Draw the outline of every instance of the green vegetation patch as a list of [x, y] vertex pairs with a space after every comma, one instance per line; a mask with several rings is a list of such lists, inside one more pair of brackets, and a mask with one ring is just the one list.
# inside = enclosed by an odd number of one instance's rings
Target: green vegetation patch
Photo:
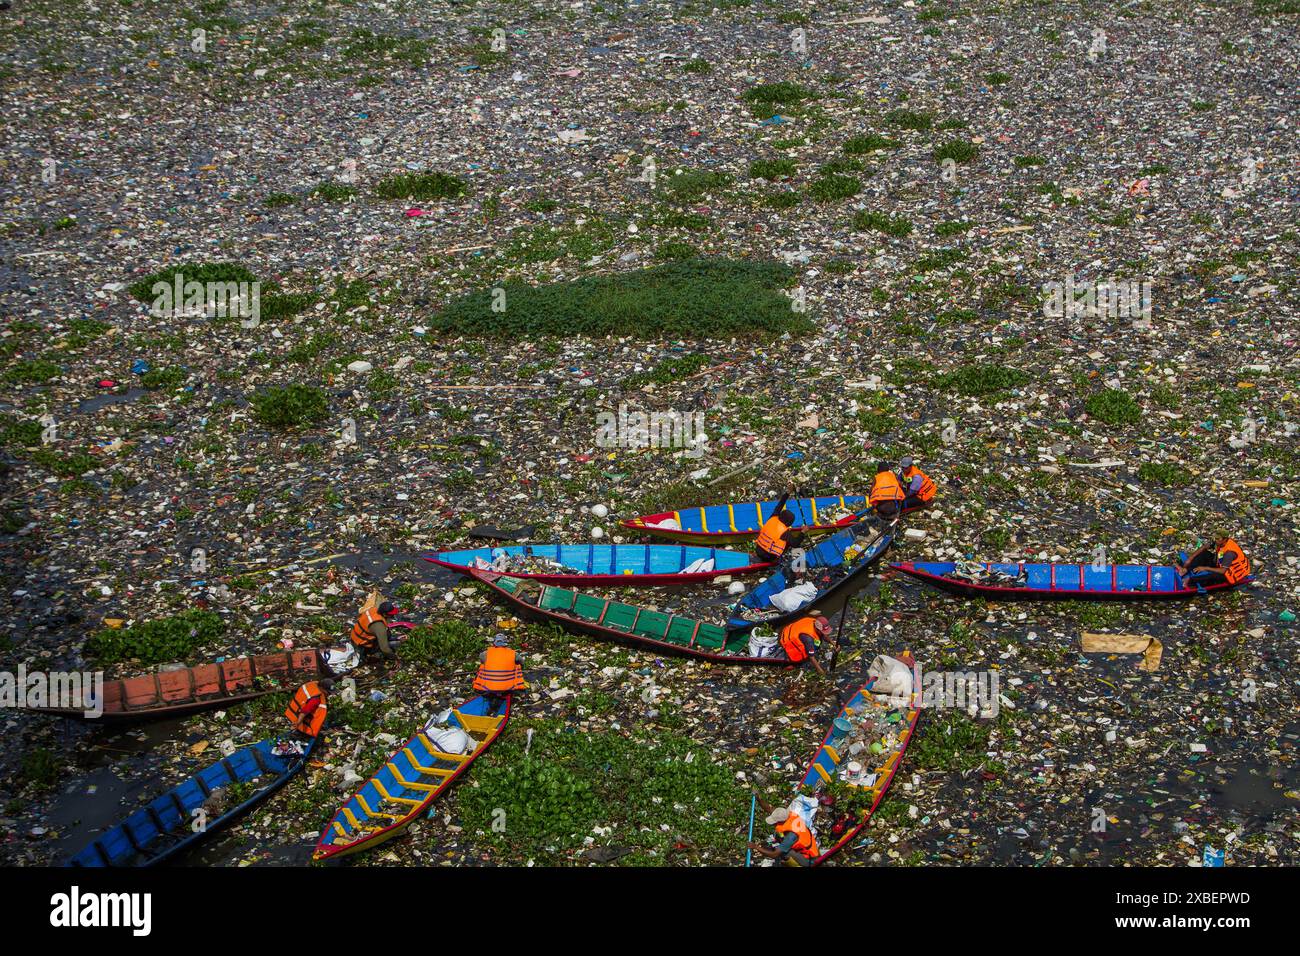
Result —
[[689, 203], [698, 202], [711, 193], [725, 189], [733, 183], [734, 179], [730, 174], [716, 171], [698, 170], [678, 170], [671, 175], [659, 178], [663, 191], [669, 199], [678, 203]]
[[279, 430], [293, 430], [308, 427], [321, 421], [328, 416], [328, 398], [324, 391], [316, 387], [299, 384], [294, 384], [284, 387], [272, 387], [251, 396], [250, 401], [253, 406], [256, 419], [266, 427]]
[[919, 112], [901, 108], [897, 108], [886, 113], [884, 119], [890, 124], [905, 129], [917, 131], [929, 131], [933, 125], [933, 115], [926, 112]]
[[959, 163], [965, 163], [973, 160], [978, 156], [979, 150], [975, 144], [964, 140], [950, 140], [935, 148], [933, 152], [933, 157], [936, 162], [942, 162], [947, 159], [951, 159]]
[[[786, 332], [808, 331], [812, 326], [806, 315], [793, 311], [791, 300], [779, 291], [795, 280], [794, 268], [774, 261], [737, 261], [718, 258], [704, 258], [671, 263], [635, 272], [589, 277], [537, 287], [520, 282], [503, 283], [504, 300], [495, 300], [490, 288], [454, 300], [431, 324], [439, 331], [452, 334], [487, 335], [561, 336], [630, 334], [645, 338], [771, 338]], [[493, 301], [503, 301], [504, 309], [494, 312]]]
[[830, 172], [824, 172], [811, 182], [808, 189], [809, 195], [815, 200], [821, 202], [828, 202], [842, 200], [858, 194], [861, 190], [861, 181], [856, 177]]
[[872, 133], [853, 137], [845, 141], [842, 148], [847, 155], [863, 155], [878, 151], [896, 148], [900, 145], [898, 141], [881, 135]]
[[87, 640], [84, 649], [86, 656], [100, 664], [137, 660], [144, 664], [156, 664], [186, 661], [191, 653], [202, 645], [214, 642], [224, 634], [227, 625], [218, 615], [210, 611], [195, 609], [167, 618], [144, 622], [128, 628], [103, 630]]
[[1191, 481], [1192, 476], [1186, 469], [1176, 463], [1162, 462], [1145, 462], [1138, 468], [1138, 477], [1145, 482], [1168, 487], [1180, 487], [1188, 485]]
[[127, 289], [129, 295], [141, 302], [152, 303], [156, 297], [153, 291], [154, 285], [161, 282], [173, 287], [178, 276], [187, 284], [191, 282], [203, 283], [256, 282], [259, 278], [245, 267], [237, 263], [227, 262], [204, 263], [198, 262], [178, 264], [156, 272], [133, 283]]
[[904, 238], [913, 231], [913, 224], [906, 217], [892, 217], [884, 213], [862, 210], [853, 217], [853, 226], [856, 231], [877, 231], [896, 238]]
[[774, 159], [756, 160], [751, 163], [749, 169], [749, 175], [753, 178], [765, 179], [770, 181], [785, 177], [794, 176], [797, 166], [793, 160], [782, 158]]
[[525, 727], [514, 727], [475, 768], [476, 787], [457, 790], [457, 805], [462, 825], [505, 852], [503, 862], [548, 865], [574, 860], [586, 849], [583, 841], [595, 827], [610, 827], [614, 831], [595, 845], [621, 848], [621, 864], [637, 866], [734, 862], [748, 816], [748, 793], [735, 779], [733, 769], [718, 761], [708, 748], [670, 732], [657, 732], [653, 738], [628, 737], [616, 732], [573, 733], [558, 720], [529, 721], [534, 733], [528, 755], [524, 754]]
[[382, 179], [375, 187], [376, 193], [382, 198], [391, 200], [404, 199], [423, 201], [432, 201], [457, 198], [464, 195], [468, 190], [468, 183], [459, 177], [436, 171], [396, 174]]
[[1029, 376], [1021, 371], [1000, 365], [988, 364], [971, 364], [942, 375], [937, 376], [931, 380], [932, 386], [945, 391], [955, 392], [968, 397], [976, 397], [989, 395], [1022, 386], [1030, 380]]
[[403, 661], [423, 665], [448, 664], [452, 663], [463, 664], [471, 662], [486, 646], [486, 642], [474, 627], [461, 620], [452, 619], [419, 626], [413, 629], [398, 647], [397, 653]]
[[1085, 409], [1089, 416], [1107, 425], [1116, 426], [1127, 424], [1135, 424], [1142, 419], [1142, 409], [1135, 399], [1126, 391], [1118, 389], [1107, 389], [1099, 393], [1089, 396], [1085, 403]]
[[22, 361], [12, 364], [5, 368], [2, 375], [3, 381], [12, 384], [42, 384], [60, 375], [61, 368], [57, 363], [44, 359], [32, 359]]
[[708, 367], [710, 360], [707, 355], [698, 353], [665, 359], [652, 370], [633, 374], [625, 377], [621, 383], [624, 388], [632, 388], [651, 383], [666, 384], [679, 381]]

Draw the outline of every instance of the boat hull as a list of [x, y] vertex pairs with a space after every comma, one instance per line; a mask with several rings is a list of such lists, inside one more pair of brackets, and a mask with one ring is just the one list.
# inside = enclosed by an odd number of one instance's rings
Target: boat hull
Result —
[[[757, 657], [713, 651], [605, 626], [577, 615], [561, 613], [523, 601], [498, 583], [499, 578], [512, 576], [478, 570], [473, 570], [471, 575], [490, 589], [490, 593], [519, 617], [539, 623], [551, 623], [569, 632], [654, 652], [695, 658], [723, 664], [747, 665], [790, 666], [790, 661], [783, 657]], [[688, 621], [683, 618], [675, 618], [679, 621]]]
[[[419, 741], [423, 734], [423, 728], [397, 749], [375, 775], [354, 794], [335, 815], [322, 833], [313, 856], [316, 861], [341, 858], [379, 846], [402, 834], [418, 819], [427, 812], [432, 804], [452, 787], [499, 737], [508, 722], [511, 710], [511, 697], [507, 694], [503, 713], [492, 716], [500, 718], [493, 729], [487, 733], [474, 751], [459, 762], [455, 770], [447, 773], [425, 798], [417, 802], [405, 801], [412, 807], [399, 818], [384, 826], [371, 829], [362, 837], [345, 844], [336, 844], [326, 838], [343, 829], [350, 813], [355, 820], [372, 820], [370, 812], [358, 817], [355, 810], [368, 807], [367, 791], [371, 800], [379, 800], [376, 794], [391, 789], [406, 793], [408, 788], [401, 785], [402, 778], [394, 773], [395, 760], [404, 754], [413, 754], [413, 745], [421, 750], [422, 758], [434, 763], [439, 762], [430, 756], [429, 746]], [[470, 734], [474, 728], [460, 720], [461, 716], [487, 719], [484, 714], [471, 712], [486, 710], [484, 697], [475, 696], [453, 710], [459, 724]], [[407, 770], [415, 763], [412, 758]]]
[[[807, 615], [811, 610], [821, 610], [841, 597], [853, 593], [864, 585], [868, 573], [893, 543], [893, 531], [885, 531], [873, 545], [871, 553], [863, 557], [850, 572], [817, 594], [812, 601], [793, 611], [760, 621], [749, 621], [733, 613], [726, 622], [728, 630], [740, 632], [749, 630], [760, 625], [778, 628]], [[765, 607], [769, 596], [785, 589], [785, 576], [781, 571], [762, 582], [741, 598], [738, 603], [753, 607]], [[815, 548], [832, 556], [835, 552], [829, 551], [841, 540], [837, 537], [825, 540]], [[810, 560], [810, 568], [828, 566], [829, 560], [823, 560], [815, 566]], [[845, 542], [851, 542], [852, 535], [846, 535]], [[842, 555], [843, 546], [836, 550]]]
[[[946, 577], [944, 571], [952, 568], [951, 563], [908, 562], [893, 564], [891, 568], [933, 587], [961, 597], [1008, 601], [1063, 600], [1100, 602], [1181, 600], [1200, 596], [1202, 589], [1181, 587], [1176, 568], [1161, 565], [1131, 566], [1105, 565], [1099, 566], [1064, 564], [992, 564], [1008, 571], [1023, 569], [1048, 569], [1043, 586], [1008, 586], [983, 584]], [[1205, 587], [1202, 592], [1209, 594], [1231, 590], [1254, 580], [1250, 577], [1236, 584], [1218, 584]]]

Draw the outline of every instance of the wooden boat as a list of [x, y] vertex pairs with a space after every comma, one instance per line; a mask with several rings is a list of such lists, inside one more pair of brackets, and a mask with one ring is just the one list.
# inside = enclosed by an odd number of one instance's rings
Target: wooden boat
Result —
[[[880, 741], [884, 748], [883, 753], [872, 757], [875, 767], [855, 779], [848, 775], [849, 753], [840, 744], [841, 737], [833, 721], [800, 783], [799, 794], [813, 797], [834, 781], [851, 788], [862, 808], [860, 816], [839, 824], [819, 821], [815, 823], [820, 853], [809, 861], [812, 866], [821, 865], [851, 842], [869, 822], [882, 801], [900, 767], [907, 748], [913, 738], [920, 713], [920, 688], [914, 684], [908, 705], [901, 708], [889, 699], [872, 694], [873, 680], [865, 683], [845, 705], [837, 717], [856, 726], [847, 736], [858, 734]], [[915, 660], [909, 651], [898, 658], [915, 672]], [[797, 866], [795, 861], [787, 861], [788, 865]]]
[[[686, 509], [636, 517], [620, 522], [622, 528], [688, 544], [744, 545], [756, 538], [762, 526], [775, 512], [778, 500], [693, 507]], [[807, 498], [790, 498], [785, 505], [795, 516], [794, 528], [810, 535], [826, 534], [860, 519], [853, 513], [867, 507], [866, 495], [842, 495]]]
[[498, 737], [506, 725], [510, 712], [510, 696], [506, 697], [501, 714], [489, 714], [487, 699], [476, 695], [450, 712], [448, 726], [462, 728], [474, 743], [474, 749], [468, 754], [453, 755], [440, 751], [422, 729], [398, 748], [380, 770], [341, 807], [323, 831], [313, 854], [314, 861], [340, 857], [377, 846], [401, 834], [441, 796]]
[[[240, 749], [204, 769], [134, 813], [76, 854], [67, 865], [78, 867], [152, 866], [171, 858], [238, 821], [260, 803], [264, 802], [304, 769], [324, 734], [308, 737], [295, 733], [292, 739], [305, 747], [302, 753], [276, 753], [288, 740], [272, 738]], [[197, 829], [196, 822], [204, 818], [197, 813], [219, 789], [237, 786], [242, 793], [248, 785], [254, 788], [237, 803]]]
[[784, 571], [777, 572], [744, 594], [733, 607], [726, 626], [731, 631], [749, 630], [759, 624], [778, 628], [822, 606], [838, 595], [848, 594], [864, 580], [866, 572], [885, 552], [893, 542], [895, 525], [891, 524], [878, 531], [865, 552], [855, 555], [850, 566], [844, 569], [846, 552], [858, 537], [868, 536], [879, 526], [864, 522], [826, 539], [807, 551], [806, 558], [810, 576], [816, 577], [818, 568], [838, 575], [825, 587], [819, 589], [813, 599], [793, 612], [784, 613], [762, 620], [749, 620], [739, 614], [742, 609], [772, 609], [770, 597], [791, 586]]
[[[486, 570], [501, 570], [511, 576], [559, 584], [600, 584], [647, 585], [688, 583], [725, 575], [743, 574], [772, 567], [771, 562], [761, 562], [748, 554], [709, 547], [692, 547], [676, 545], [642, 545], [551, 544], [547, 545], [525, 545], [437, 552], [422, 556], [425, 560], [467, 575], [477, 562], [490, 563], [498, 556], [531, 557], [560, 565], [552, 571], [516, 571], [509, 568], [482, 568]], [[712, 570], [687, 573], [686, 568], [701, 560], [712, 560]]]
[[699, 658], [727, 664], [765, 664], [790, 665], [784, 657], [756, 657], [748, 655], [749, 639], [746, 634], [728, 631], [724, 627], [665, 612], [652, 610], [488, 571], [472, 570], [471, 575], [491, 589], [492, 595], [504, 603], [519, 617], [545, 623], [553, 623], [570, 632], [647, 648], [655, 651]]
[[[867, 824], [882, 801], [900, 766], [907, 748], [913, 737], [920, 713], [920, 688], [914, 684], [908, 707], [896, 708], [888, 700], [872, 693], [873, 681], [868, 681], [846, 704], [838, 716], [856, 725], [871, 721], [877, 726], [897, 725], [898, 729], [888, 737], [884, 753], [874, 758], [878, 765], [862, 783], [844, 779], [846, 785], [865, 792], [868, 801], [859, 819], [838, 834], [829, 831], [818, 842], [821, 853], [810, 862], [814, 866], [820, 865], [844, 848]], [[847, 750], [843, 755], [832, 742], [836, 730], [833, 722], [801, 781], [801, 787], [816, 792], [832, 781], [840, 779], [848, 760]], [[905, 651], [899, 659], [916, 673], [914, 656]], [[835, 841], [827, 847], [825, 837], [829, 837]]]
[[105, 681], [103, 687], [102, 716], [87, 716], [88, 706], [30, 708], [35, 712], [71, 718], [122, 722], [178, 716], [214, 707], [224, 707], [299, 685], [314, 678], [330, 676], [321, 656], [315, 649], [229, 659], [218, 663], [152, 673], [128, 679]]
[[[1203, 592], [1200, 588], [1185, 586], [1176, 567], [1169, 565], [1110, 565], [1030, 563], [982, 563], [983, 567], [1019, 580], [1024, 583], [979, 583], [953, 576], [957, 566], [951, 562], [908, 562], [891, 565], [894, 569], [939, 589], [965, 597], [1005, 600], [1054, 600], [1133, 601], [1189, 598]], [[1218, 584], [1205, 587], [1204, 592], [1226, 591], [1238, 585]]]

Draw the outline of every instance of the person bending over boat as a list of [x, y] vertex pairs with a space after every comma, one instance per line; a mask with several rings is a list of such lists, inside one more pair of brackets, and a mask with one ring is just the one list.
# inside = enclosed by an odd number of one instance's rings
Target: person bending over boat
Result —
[[775, 847], [755, 842], [749, 844], [750, 849], [764, 857], [781, 862], [790, 860], [800, 866], [810, 866], [813, 859], [820, 855], [815, 834], [800, 814], [791, 807], [774, 807], [766, 802], [762, 797], [755, 793], [756, 801], [766, 815], [766, 822], [775, 828]]
[[785, 507], [790, 495], [788, 490], [778, 501], [772, 515], [762, 525], [754, 547], [760, 559], [768, 562], [779, 563], [790, 542], [793, 534], [792, 529], [795, 519], [794, 513]]
[[826, 671], [817, 659], [816, 655], [821, 639], [829, 636], [831, 629], [830, 621], [820, 611], [814, 611], [783, 627], [779, 636], [780, 645], [786, 656], [793, 664], [799, 665], [808, 660], [819, 674], [826, 677]]
[[349, 640], [367, 660], [378, 653], [386, 665], [395, 662], [396, 656], [389, 639], [389, 626], [391, 622], [400, 611], [391, 601], [384, 601], [376, 607], [368, 607], [362, 610], [349, 635]]
[[1202, 589], [1209, 586], [1226, 584], [1235, 585], [1250, 576], [1251, 568], [1242, 548], [1225, 531], [1216, 530], [1204, 545], [1190, 556], [1180, 552], [1176, 566], [1183, 577], [1184, 585]]
[[904, 456], [900, 462], [902, 485], [906, 496], [902, 503], [902, 508], [908, 510], [925, 506], [935, 497], [937, 487], [934, 481], [916, 466], [911, 456]]
[[326, 718], [326, 694], [335, 685], [332, 680], [326, 679], [319, 682], [311, 681], [300, 686], [294, 693], [284, 715], [296, 731], [310, 738], [316, 737], [322, 728]]
[[494, 636], [492, 646], [479, 655], [480, 664], [472, 687], [484, 696], [488, 706], [487, 715], [492, 716], [498, 713], [509, 694], [526, 687], [520, 662], [521, 656], [508, 646], [509, 641], [505, 634], [499, 633]]
[[893, 517], [897, 515], [907, 496], [903, 486], [897, 475], [890, 467], [888, 463], [882, 461], [877, 464], [875, 477], [868, 501], [877, 514], [882, 517]]

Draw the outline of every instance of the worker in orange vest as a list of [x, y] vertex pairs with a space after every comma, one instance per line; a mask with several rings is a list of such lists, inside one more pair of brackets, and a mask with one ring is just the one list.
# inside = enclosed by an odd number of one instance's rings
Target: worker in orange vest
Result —
[[788, 659], [796, 665], [809, 661], [819, 674], [825, 676], [826, 672], [816, 657], [816, 653], [821, 640], [830, 634], [831, 628], [829, 620], [820, 611], [812, 611], [807, 615], [794, 621], [782, 628], [779, 635], [779, 642]]
[[1251, 565], [1240, 545], [1223, 530], [1215, 530], [1208, 542], [1189, 557], [1181, 552], [1176, 566], [1183, 577], [1185, 586], [1196, 586], [1198, 590], [1217, 585], [1236, 585], [1251, 575]]
[[362, 610], [349, 635], [349, 640], [365, 658], [377, 653], [389, 664], [397, 659], [389, 639], [389, 624], [401, 610], [390, 601], [384, 601], [376, 607], [372, 606]]
[[494, 636], [492, 646], [479, 655], [480, 664], [472, 687], [484, 696], [488, 706], [487, 715], [495, 715], [512, 692], [526, 687], [520, 662], [521, 656], [508, 646], [508, 638], [500, 633]]
[[801, 866], [808, 866], [820, 853], [814, 832], [799, 814], [789, 807], [775, 807], [769, 804], [759, 795], [755, 794], [757, 802], [766, 815], [766, 822], [775, 827], [775, 848], [758, 843], [750, 843], [748, 847], [765, 857], [779, 861], [791, 860]]
[[308, 737], [316, 737], [324, 725], [327, 713], [326, 700], [326, 691], [333, 687], [333, 681], [327, 679], [320, 682], [310, 681], [299, 687], [294, 693], [284, 714], [296, 731]]
[[878, 462], [877, 471], [868, 500], [878, 515], [885, 517], [892, 517], [897, 515], [901, 506], [907, 496], [903, 486], [898, 477], [886, 462]]
[[770, 517], [762, 524], [755, 546], [756, 553], [762, 560], [775, 563], [780, 561], [792, 539], [798, 532], [791, 532], [795, 519], [794, 513], [785, 507], [789, 497], [788, 491], [779, 500]]
[[916, 466], [911, 456], [904, 456], [900, 462], [902, 483], [906, 496], [902, 505], [903, 509], [908, 510], [925, 506], [934, 498], [937, 491], [937, 487], [934, 481]]

